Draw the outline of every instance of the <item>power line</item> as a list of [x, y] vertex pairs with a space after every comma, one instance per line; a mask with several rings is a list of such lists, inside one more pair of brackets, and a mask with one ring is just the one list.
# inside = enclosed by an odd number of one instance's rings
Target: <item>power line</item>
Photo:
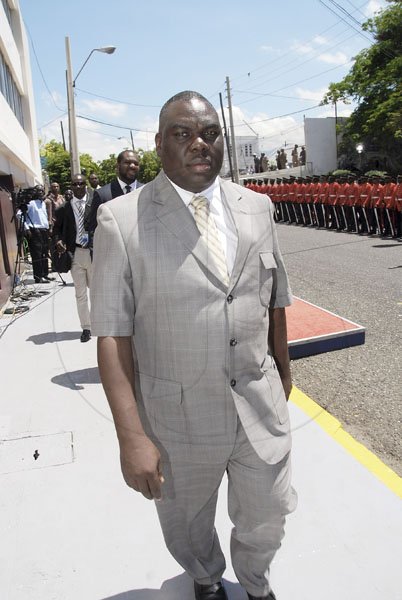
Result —
[[111, 101], [118, 103], [125, 104], [132, 106], [141, 107], [152, 108], [156, 108], [160, 109], [162, 107], [158, 105], [153, 105], [141, 104], [130, 102], [108, 97], [102, 95], [96, 94], [87, 90], [85, 90], [76, 87], [75, 89], [84, 93], [103, 99]]
[[[277, 92], [287, 89], [296, 85], [303, 82], [308, 81], [326, 73], [332, 71], [348, 64], [353, 61], [350, 60], [346, 62], [329, 69], [320, 72], [307, 78], [294, 82], [291, 84], [268, 93], [262, 93], [261, 96], [269, 96]], [[248, 102], [255, 100], [257, 98], [252, 98], [236, 104], [238, 106]]]
[[[252, 122], [252, 125], [273, 120], [290, 116], [301, 113], [321, 107], [323, 105], [319, 104], [312, 107], [305, 108], [297, 111], [293, 111], [293, 112], [280, 115], [273, 117]], [[235, 126], [237, 127], [244, 126], [244, 124], [239, 124]], [[246, 125], [248, 125], [247, 122]]]
[[156, 131], [149, 130], [144, 130], [132, 127], [133, 126], [123, 126], [95, 119], [87, 116], [81, 115], [77, 115], [77, 117], [86, 120], [97, 123], [116, 128], [123, 129], [127, 131], [131, 131], [130, 130], [139, 132], [150, 133], [156, 133]]
[[29, 37], [34, 55], [36, 62], [44, 84], [47, 91], [51, 99], [57, 110], [58, 110], [64, 113], [66, 112], [66, 110], [59, 107], [55, 101], [53, 95], [50, 90], [45, 78], [41, 67], [39, 61], [35, 48], [35, 46], [29, 29], [26, 23], [24, 22], [25, 27], [28, 32]]

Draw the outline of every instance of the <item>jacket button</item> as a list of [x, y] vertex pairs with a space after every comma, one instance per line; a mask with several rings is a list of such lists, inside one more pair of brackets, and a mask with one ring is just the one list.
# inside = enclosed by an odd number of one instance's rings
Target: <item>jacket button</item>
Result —
[[230, 294], [227, 298], [227, 303], [231, 304], [233, 300], [233, 296], [231, 295]]
[[232, 379], [230, 382], [231, 387], [235, 387], [237, 382], [236, 383], [236, 379]]
[[237, 344], [237, 340], [236, 338], [232, 338], [230, 341], [230, 346], [236, 346]]

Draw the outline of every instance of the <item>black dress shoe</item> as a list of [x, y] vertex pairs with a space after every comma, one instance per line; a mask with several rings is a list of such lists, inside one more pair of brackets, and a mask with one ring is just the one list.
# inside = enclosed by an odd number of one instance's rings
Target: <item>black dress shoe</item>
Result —
[[44, 276], [43, 279], [44, 279], [48, 282], [56, 280], [55, 279], [54, 277]]
[[40, 277], [35, 277], [34, 280], [36, 284], [40, 284], [40, 283], [44, 284], [51, 283], [46, 278]]
[[248, 594], [248, 596], [249, 600], [276, 600], [276, 597], [272, 591], [269, 594], [262, 597], [258, 597]]
[[84, 329], [81, 335], [80, 340], [80, 341], [84, 343], [84, 342], [88, 342], [91, 338], [91, 331], [87, 329]]
[[228, 600], [226, 592], [221, 582], [209, 585], [204, 585], [194, 582], [195, 596], [196, 600]]

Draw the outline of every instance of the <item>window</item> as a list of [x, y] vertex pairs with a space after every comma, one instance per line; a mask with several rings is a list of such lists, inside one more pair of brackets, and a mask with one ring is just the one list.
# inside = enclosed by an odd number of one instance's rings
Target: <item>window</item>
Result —
[[11, 10], [8, 4], [7, 0], [2, 0], [2, 2], [5, 13], [11, 27], [12, 22], [11, 19]]
[[9, 68], [5, 61], [1, 51], [0, 53], [0, 91], [3, 95], [17, 118], [22, 127], [24, 127], [24, 123], [22, 105], [22, 99]]

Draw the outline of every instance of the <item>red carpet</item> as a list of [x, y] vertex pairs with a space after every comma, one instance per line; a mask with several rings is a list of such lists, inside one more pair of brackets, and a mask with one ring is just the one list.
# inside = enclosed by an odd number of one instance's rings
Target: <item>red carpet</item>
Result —
[[308, 302], [295, 297], [292, 306], [286, 308], [289, 347], [290, 357], [294, 359], [357, 345], [364, 344], [365, 336], [365, 328], [346, 319]]

